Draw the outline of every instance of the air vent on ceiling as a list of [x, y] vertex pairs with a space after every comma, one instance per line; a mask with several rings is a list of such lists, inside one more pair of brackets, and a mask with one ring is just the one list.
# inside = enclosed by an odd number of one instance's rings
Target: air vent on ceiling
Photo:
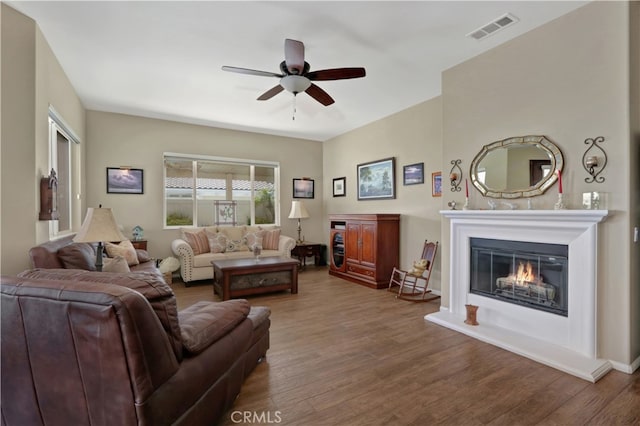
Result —
[[471, 37], [477, 40], [480, 40], [519, 21], [514, 15], [507, 13], [494, 20], [487, 24], [471, 32], [466, 35], [467, 37]]

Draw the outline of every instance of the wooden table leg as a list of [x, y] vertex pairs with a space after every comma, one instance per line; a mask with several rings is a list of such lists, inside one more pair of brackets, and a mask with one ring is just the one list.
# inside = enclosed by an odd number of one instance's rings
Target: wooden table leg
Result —
[[291, 273], [292, 274], [291, 281], [291, 293], [293, 294], [297, 294], [298, 292], [298, 265], [293, 265]]

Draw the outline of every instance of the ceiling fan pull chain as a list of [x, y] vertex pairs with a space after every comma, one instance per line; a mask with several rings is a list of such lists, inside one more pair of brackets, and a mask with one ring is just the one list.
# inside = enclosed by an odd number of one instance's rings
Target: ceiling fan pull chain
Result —
[[295, 121], [296, 107], [296, 99], [297, 97], [295, 93], [294, 92], [293, 101], [293, 108], [292, 121]]

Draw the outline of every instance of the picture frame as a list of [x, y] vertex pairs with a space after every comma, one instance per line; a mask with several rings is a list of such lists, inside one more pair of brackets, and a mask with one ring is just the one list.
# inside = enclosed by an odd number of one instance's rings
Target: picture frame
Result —
[[293, 178], [293, 198], [314, 199], [314, 180], [307, 178], [301, 178], [297, 179]]
[[412, 164], [403, 166], [403, 184], [406, 185], [424, 184], [424, 163], [416, 163]]
[[139, 169], [124, 167], [107, 167], [106, 172], [107, 193], [124, 194], [144, 194], [144, 180], [143, 169]]
[[442, 172], [436, 172], [432, 173], [432, 197], [441, 197], [442, 195]]
[[341, 177], [339, 178], [334, 178], [333, 181], [333, 197], [339, 197], [346, 196], [346, 177]]
[[357, 196], [358, 200], [369, 200], [394, 199], [396, 195], [395, 188], [395, 157], [392, 157], [384, 159], [360, 164], [357, 165]]

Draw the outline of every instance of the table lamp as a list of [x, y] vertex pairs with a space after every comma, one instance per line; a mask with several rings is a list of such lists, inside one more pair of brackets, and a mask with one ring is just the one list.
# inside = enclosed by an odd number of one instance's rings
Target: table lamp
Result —
[[310, 217], [308, 212], [303, 202], [298, 200], [292, 201], [292, 206], [288, 218], [293, 219], [297, 219], [297, 228], [298, 236], [297, 243], [301, 243], [303, 241], [301, 238], [301, 224], [300, 219], [306, 218]]
[[100, 204], [99, 208], [88, 208], [86, 216], [80, 230], [73, 239], [74, 242], [98, 243], [97, 249], [95, 266], [97, 271], [102, 271], [103, 261], [103, 254], [104, 248], [103, 241], [110, 242], [119, 242], [127, 239], [120, 231], [115, 219], [110, 208], [103, 208]]

